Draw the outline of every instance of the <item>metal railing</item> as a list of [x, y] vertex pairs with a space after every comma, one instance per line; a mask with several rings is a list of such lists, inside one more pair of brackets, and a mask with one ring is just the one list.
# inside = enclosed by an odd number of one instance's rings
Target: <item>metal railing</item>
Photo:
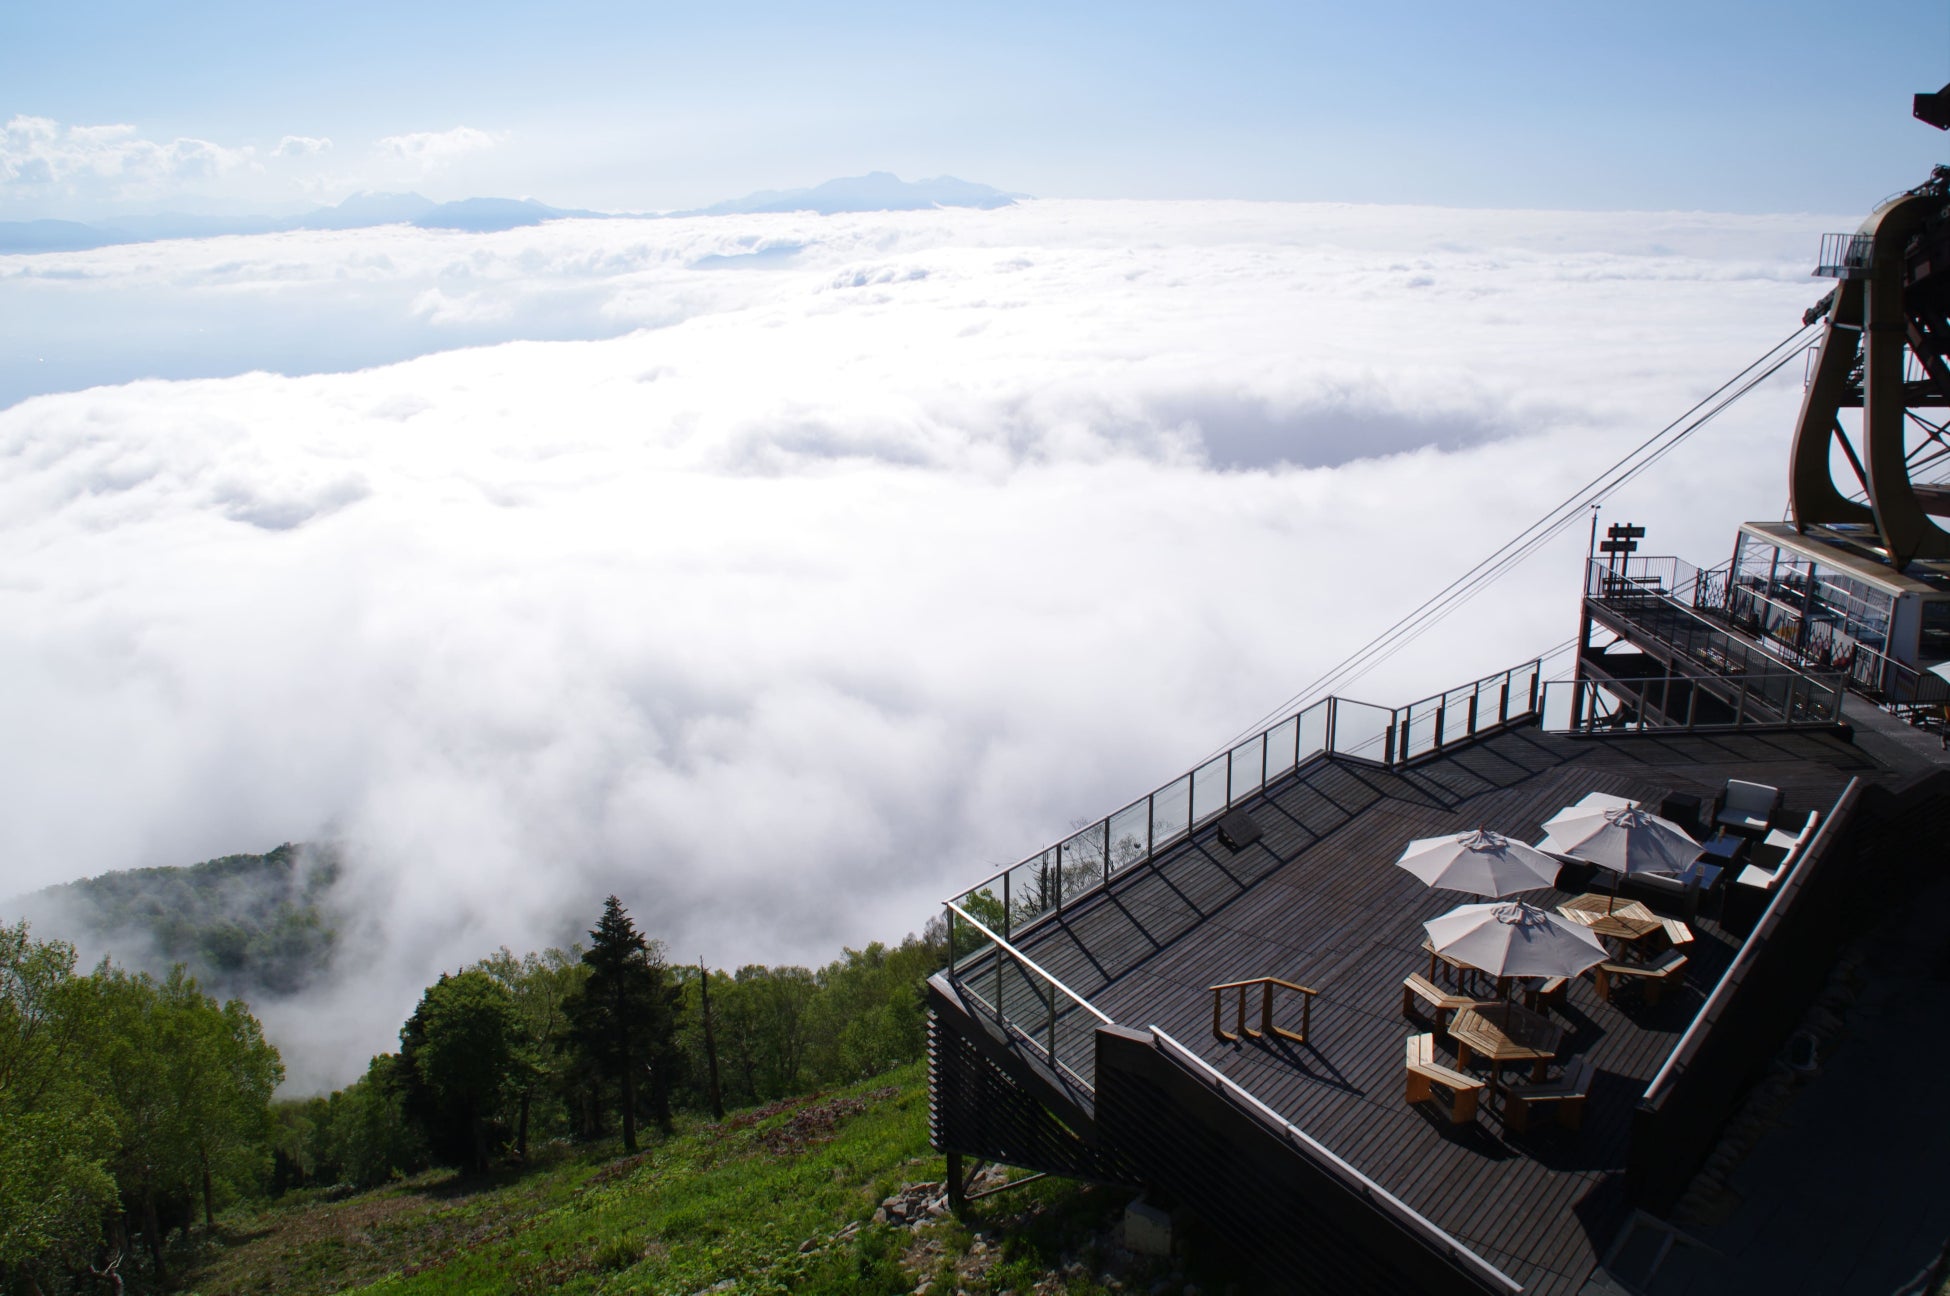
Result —
[[1397, 709], [1333, 697], [1325, 698], [1063, 840], [985, 878], [947, 901], [988, 924], [1005, 939], [1105, 886], [1125, 870], [1148, 861], [1312, 760], [1335, 755], [1394, 768], [1535, 715], [1541, 662], [1535, 660]]
[[1647, 558], [1621, 564], [1592, 559], [1587, 567], [1586, 594], [1588, 602], [1626, 622], [1635, 643], [1664, 648], [1676, 666], [1691, 667], [1669, 673], [1670, 680], [1710, 682], [1736, 710], [1742, 724], [1829, 724], [1840, 717], [1840, 671], [1811, 672], [1783, 654], [1761, 648], [1703, 613], [1708, 598], [1725, 598], [1721, 571], [1703, 571], [1675, 558]]
[[1338, 1155], [1286, 1119], [1156, 1025], [1147, 1028], [1162, 1049], [1213, 1088], [1269, 1125], [1289, 1146], [1374, 1209], [1386, 1215], [1433, 1250], [1495, 1290], [1518, 1294], [1521, 1285]]
[[1005, 1032], [1041, 1054], [1052, 1069], [1086, 1090], [1094, 1093], [1095, 1035], [1096, 1026], [1114, 1024], [1109, 1016], [1046, 971], [985, 923], [951, 901], [946, 906], [950, 951], [950, 979], [962, 993], [988, 1012]]
[[[1544, 685], [1540, 714], [1542, 727], [1551, 732], [1585, 734], [1658, 731], [1723, 731], [1781, 726], [1829, 726], [1841, 720], [1842, 678], [1838, 673], [1829, 677], [1789, 675], [1786, 695], [1774, 698], [1764, 710], [1751, 704], [1759, 701], [1744, 682], [1717, 676], [1668, 675], [1549, 681]], [[1719, 688], [1734, 692], [1731, 700], [1717, 696]]]
[[1862, 277], [1868, 273], [1872, 263], [1872, 235], [1858, 233], [1833, 233], [1822, 235], [1817, 265], [1812, 272], [1812, 276], [1845, 279]]

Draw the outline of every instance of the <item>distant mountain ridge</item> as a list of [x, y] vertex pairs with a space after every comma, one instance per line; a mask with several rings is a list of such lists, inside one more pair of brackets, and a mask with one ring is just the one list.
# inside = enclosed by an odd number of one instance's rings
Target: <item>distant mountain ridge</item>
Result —
[[340, 856], [334, 847], [286, 843], [265, 854], [228, 856], [189, 866], [116, 871], [44, 889], [6, 902], [0, 916], [25, 916], [38, 937], [68, 940], [87, 949], [106, 949], [120, 964], [161, 974], [175, 963], [183, 963], [209, 993], [252, 1000], [294, 994], [326, 976], [338, 941], [330, 893], [341, 875]]
[[[260, 234], [299, 230], [348, 230], [404, 223], [430, 229], [493, 232], [531, 226], [558, 219], [609, 219], [632, 214], [556, 208], [532, 199], [481, 197], [438, 203], [416, 193], [358, 193], [337, 204], [290, 217], [219, 217], [167, 212], [88, 223], [64, 220], [0, 221], [0, 255], [83, 250], [168, 239]], [[836, 179], [809, 188], [761, 191], [699, 209], [650, 215], [670, 217], [801, 212], [822, 214], [962, 208], [995, 209], [1027, 197], [949, 176], [909, 182], [885, 171]]]
[[776, 191], [761, 191], [678, 215], [711, 215], [777, 213], [804, 211], [826, 214], [884, 211], [925, 210], [940, 207], [991, 209], [1009, 206], [1029, 195], [1008, 193], [986, 185], [947, 176], [908, 182], [889, 172], [873, 172], [863, 176], [834, 179], [810, 188]]

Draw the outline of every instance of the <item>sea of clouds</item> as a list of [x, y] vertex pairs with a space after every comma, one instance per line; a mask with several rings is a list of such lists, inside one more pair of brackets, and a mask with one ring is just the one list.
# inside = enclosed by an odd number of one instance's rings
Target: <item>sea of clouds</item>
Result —
[[[1323, 671], [1787, 334], [1826, 285], [1807, 277], [1817, 235], [1839, 218], [1463, 211], [1318, 205], [1034, 201], [1001, 211], [560, 222], [491, 236], [398, 228], [184, 241], [0, 259], [0, 353], [52, 355], [53, 369], [9, 361], [0, 432], [0, 894], [124, 867], [180, 863], [324, 836], [347, 844], [347, 946], [333, 982], [301, 1002], [260, 1006], [301, 1087], [342, 1082], [386, 1046], [426, 982], [505, 943], [518, 950], [575, 936], [613, 890], [678, 959], [813, 962], [921, 927], [944, 894], [1174, 777]], [[1780, 516], [1797, 364], [1608, 505], [1607, 518], [1647, 524], [1648, 550], [1719, 562], [1740, 519]], [[1585, 535], [1581, 527], [1353, 690], [1395, 704], [1528, 658], [1571, 637]]]

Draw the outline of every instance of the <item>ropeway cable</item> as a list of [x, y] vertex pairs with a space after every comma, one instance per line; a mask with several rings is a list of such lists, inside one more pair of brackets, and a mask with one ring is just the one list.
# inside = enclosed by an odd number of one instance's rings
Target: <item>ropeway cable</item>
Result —
[[1213, 752], [1214, 756], [1318, 699], [1323, 694], [1363, 676], [1585, 516], [1584, 511], [1643, 473], [1721, 412], [1808, 349], [1816, 325], [1805, 325], [1795, 330], [1756, 359], [1447, 586]]
[[[1807, 344], [1777, 354], [1797, 341], [1803, 329], [1790, 336], [1654, 436], [1482, 562], [1320, 678], [1267, 719], [1312, 702], [1318, 695], [1360, 678], [1580, 519], [1585, 505], [1612, 492], [1644, 472], [1720, 412], [1799, 355]], [[1710, 404], [1710, 408], [1672, 435], [1681, 422]]]
[[[1367, 674], [1582, 518], [1581, 506], [1554, 521], [1451, 594], [1440, 595], [1404, 620], [1411, 623], [1392, 634], [1384, 632], [1384, 641], [1378, 650], [1363, 652], [1344, 664], [1330, 687], [1342, 687]], [[1604, 483], [1593, 499], [1609, 494], [1641, 475], [1692, 434], [1804, 351], [1806, 346], [1791, 351], [1752, 376], [1665, 443]]]

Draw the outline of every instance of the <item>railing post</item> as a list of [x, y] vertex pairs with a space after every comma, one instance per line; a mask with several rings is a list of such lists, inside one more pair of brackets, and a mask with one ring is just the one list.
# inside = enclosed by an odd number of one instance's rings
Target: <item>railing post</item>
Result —
[[1011, 939], [1011, 914], [1012, 910], [1011, 895], [1011, 878], [1013, 869], [1003, 873], [1003, 896], [1002, 933], [1005, 940]]
[[1391, 714], [1391, 720], [1384, 733], [1384, 766], [1392, 768], [1395, 764], [1396, 742], [1396, 723]]
[[949, 951], [949, 971], [951, 984], [959, 986], [956, 920], [956, 914], [953, 908], [945, 906], [946, 914]]
[[1700, 691], [1699, 682], [1697, 678], [1690, 681], [1685, 726], [1686, 730], [1691, 731], [1695, 725], [1698, 698]]
[[1530, 713], [1535, 713], [1537, 709], [1538, 692], [1539, 682], [1541, 678], [1541, 666], [1531, 672], [1529, 692], [1529, 707]]
[[1047, 1045], [1052, 1071], [1056, 1071], [1058, 1063], [1057, 1042], [1057, 990], [1053, 980], [1048, 987]]
[[1446, 702], [1439, 702], [1436, 709], [1434, 727], [1434, 750], [1439, 751], [1443, 748], [1445, 741]]
[[1232, 773], [1234, 764], [1232, 751], [1228, 749], [1225, 756], [1225, 805], [1229, 810], [1232, 806], [1233, 786]]
[[1103, 880], [1106, 886], [1110, 880], [1111, 870], [1111, 854], [1110, 821], [1108, 817], [1104, 820], [1102, 859]]
[[1261, 1033], [1263, 1037], [1270, 1037], [1271, 1025], [1271, 1016], [1274, 988], [1273, 983], [1269, 980], [1262, 983], [1263, 993], [1261, 1009]]
[[1300, 754], [1305, 710], [1295, 715], [1295, 726], [1294, 749], [1292, 766], [1296, 771], [1300, 762]]
[[1508, 719], [1508, 707], [1510, 687], [1509, 675], [1507, 673], [1500, 687], [1498, 709], [1498, 724], [1505, 723]]
[[1270, 731], [1261, 733], [1260, 740], [1262, 762], [1260, 788], [1263, 791], [1267, 784], [1269, 775], [1270, 747]]
[[1749, 687], [1748, 682], [1743, 678], [1737, 704], [1734, 727], [1739, 728], [1743, 726]]
[[1062, 912], [1065, 888], [1063, 854], [1063, 843], [1058, 843], [1056, 847], [1055, 908], [1055, 912], [1060, 916]]
[[1473, 690], [1468, 702], [1466, 722], [1467, 728], [1467, 735], [1474, 735], [1477, 727], [1479, 693]]
[[1153, 857], [1155, 846], [1155, 792], [1146, 796], [1147, 810], [1146, 858], [1147, 862]]
[[1325, 723], [1324, 750], [1331, 755], [1336, 752], [1336, 724], [1338, 704], [1338, 698], [1331, 696], [1327, 700]]
[[1006, 1022], [1007, 1017], [1004, 1006], [1003, 966], [1006, 960], [1005, 953], [998, 944], [994, 948], [995, 966], [995, 991], [994, 1006], [999, 1022]]

